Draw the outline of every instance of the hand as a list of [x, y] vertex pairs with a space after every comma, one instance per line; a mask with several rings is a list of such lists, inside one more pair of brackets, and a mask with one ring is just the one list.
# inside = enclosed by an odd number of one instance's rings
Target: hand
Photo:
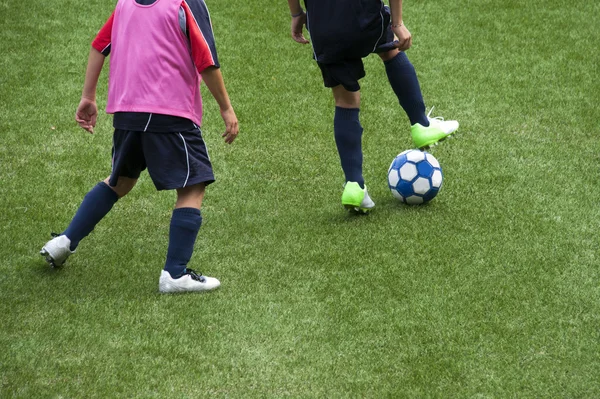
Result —
[[303, 44], [307, 44], [310, 42], [303, 36], [303, 28], [306, 24], [307, 18], [305, 12], [300, 15], [292, 18], [291, 25], [291, 33], [293, 40], [299, 43]]
[[234, 111], [232, 107], [230, 107], [226, 110], [221, 110], [221, 115], [225, 124], [226, 130], [222, 135], [225, 139], [226, 143], [230, 144], [234, 141], [237, 136], [239, 132], [239, 127], [237, 118]]
[[412, 35], [403, 23], [402, 25], [394, 27], [392, 29], [397, 39], [395, 45], [400, 51], [404, 51], [409, 49], [412, 45]]
[[97, 108], [96, 101], [86, 98], [82, 97], [82, 98], [76, 111], [75, 118], [80, 127], [92, 134], [93, 134], [96, 123], [97, 117]]

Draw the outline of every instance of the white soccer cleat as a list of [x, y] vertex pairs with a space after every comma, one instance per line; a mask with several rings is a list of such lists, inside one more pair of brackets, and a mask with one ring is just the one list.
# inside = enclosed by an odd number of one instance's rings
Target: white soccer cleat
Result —
[[161, 273], [159, 281], [159, 292], [164, 293], [193, 292], [209, 291], [220, 287], [220, 282], [218, 279], [197, 274], [194, 270], [186, 269], [185, 274], [179, 278], [175, 279], [171, 277], [170, 273], [164, 270]]
[[68, 257], [76, 251], [70, 251], [71, 240], [67, 236], [63, 235], [57, 235], [45, 244], [41, 249], [40, 254], [45, 257], [46, 261], [53, 267], [59, 267], [63, 265]]
[[443, 117], [430, 117], [434, 107], [432, 107], [427, 115], [427, 119], [429, 120], [430, 125], [443, 131], [447, 135], [449, 136], [459, 128], [459, 123], [455, 120], [450, 120], [446, 121]]
[[366, 212], [370, 211], [375, 207], [375, 203], [374, 202], [370, 197], [368, 193], [366, 185], [365, 186], [364, 197], [359, 207], [359, 211]]
[[428, 117], [429, 122], [431, 127], [437, 128], [444, 132], [448, 136], [449, 136], [458, 129], [459, 125], [458, 121], [454, 120], [450, 120], [446, 121], [439, 117], [432, 118]]

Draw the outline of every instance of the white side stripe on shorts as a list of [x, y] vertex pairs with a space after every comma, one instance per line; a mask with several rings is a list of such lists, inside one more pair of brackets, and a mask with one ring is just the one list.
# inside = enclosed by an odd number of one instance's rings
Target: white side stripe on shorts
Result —
[[210, 155], [208, 151], [208, 148], [202, 136], [202, 132], [199, 126], [197, 126], [194, 122], [194, 126], [199, 130], [200, 134], [200, 138], [202, 139], [203, 143], [209, 162], [211, 162]]
[[187, 170], [187, 174], [183, 187], [186, 187], [186, 185], [188, 181], [190, 172], [190, 168], [189, 155], [186, 142], [184, 138], [181, 134], [182, 133], [178, 133], [182, 140], [183, 141], [186, 154]]
[[149, 118], [146, 125], [144, 129], [144, 131], [145, 133], [150, 123], [152, 117], [152, 113], [150, 113]]
[[[383, 36], [385, 32], [385, 27], [383, 23], [384, 20], [381, 11], [380, 12], [381, 19], [382, 21], [381, 34], [377, 41], [376, 41], [375, 45], [373, 49], [373, 53], [376, 50], [379, 42]], [[390, 19], [390, 23], [391, 25], [391, 21]]]

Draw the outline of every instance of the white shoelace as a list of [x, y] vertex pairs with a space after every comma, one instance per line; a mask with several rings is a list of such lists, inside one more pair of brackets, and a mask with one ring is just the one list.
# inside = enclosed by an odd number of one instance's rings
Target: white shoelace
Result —
[[427, 118], [430, 120], [435, 120], [443, 122], [444, 120], [444, 118], [440, 116], [434, 117], [430, 117], [430, 116], [432, 112], [435, 107], [436, 106], [432, 106], [427, 115]]

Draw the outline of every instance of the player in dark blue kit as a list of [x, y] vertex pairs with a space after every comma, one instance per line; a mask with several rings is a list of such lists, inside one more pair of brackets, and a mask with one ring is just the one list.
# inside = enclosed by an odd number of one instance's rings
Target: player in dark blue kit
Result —
[[417, 148], [424, 149], [451, 135], [458, 127], [458, 121], [445, 121], [441, 118], [431, 118], [425, 112], [425, 107], [415, 70], [404, 52], [412, 46], [412, 37], [402, 20], [402, 0], [390, 0], [390, 7], [385, 6], [381, 0], [305, 0], [306, 13], [302, 8], [299, 0], [288, 0], [291, 16], [291, 35], [296, 42], [306, 44], [310, 42], [302, 35], [305, 24], [310, 34], [315, 58], [321, 70], [325, 86], [331, 88], [335, 100], [334, 135], [346, 181], [341, 204], [349, 210], [365, 213], [373, 209], [375, 205], [368, 194], [362, 174], [363, 157], [361, 140], [363, 131], [359, 119], [360, 97], [360, 86], [358, 82], [365, 74], [362, 59], [371, 53], [377, 53], [384, 63], [389, 82], [410, 121], [412, 139]]

